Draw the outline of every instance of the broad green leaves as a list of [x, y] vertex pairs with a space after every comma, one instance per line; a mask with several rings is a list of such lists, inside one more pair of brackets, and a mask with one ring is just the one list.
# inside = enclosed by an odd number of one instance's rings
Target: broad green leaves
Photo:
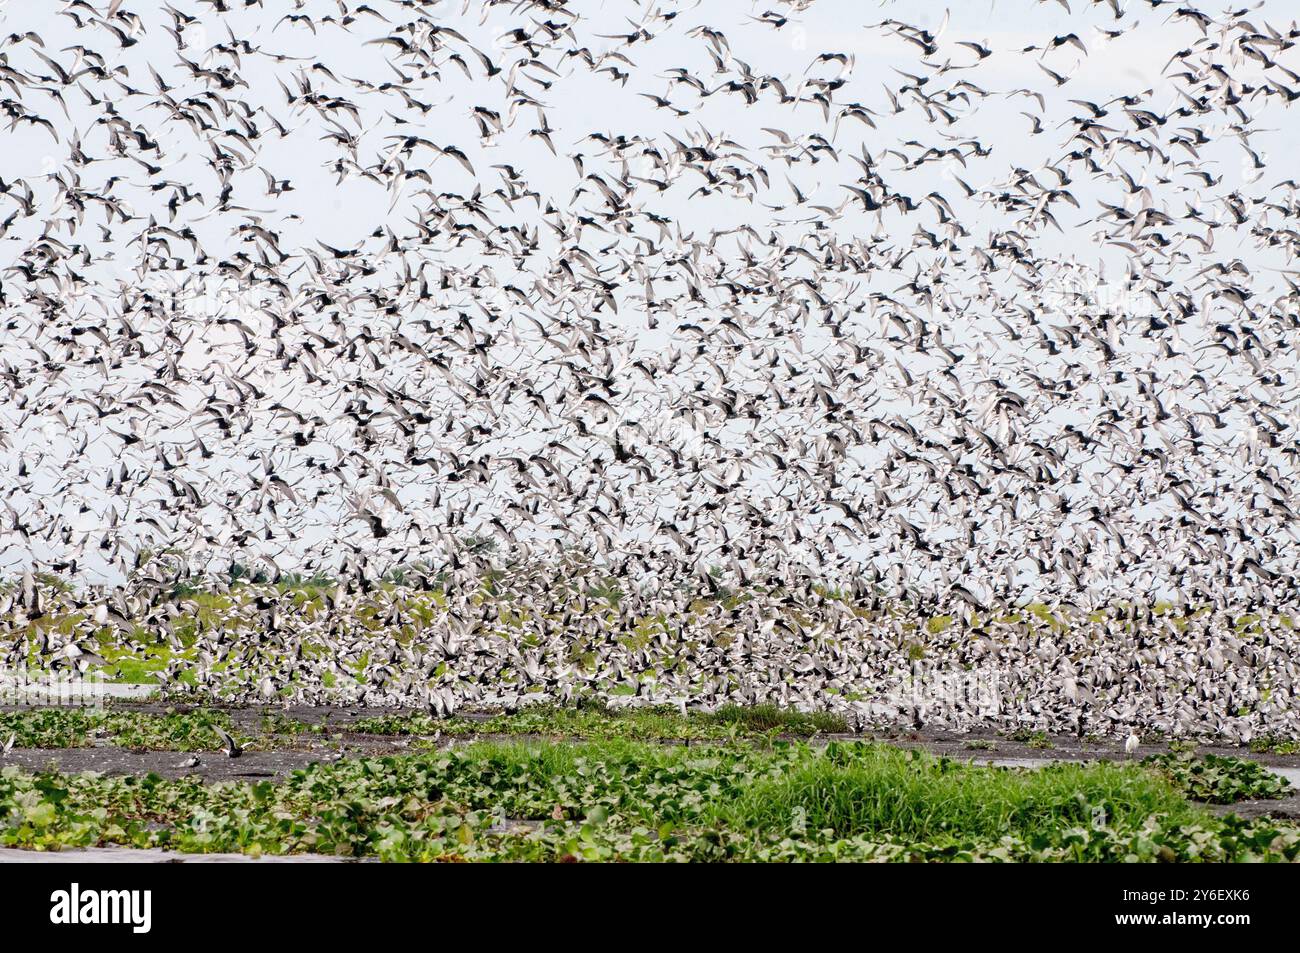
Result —
[[398, 861], [493, 860], [767, 861], [1294, 860], [1300, 852], [1300, 828], [1268, 821], [1217, 817], [1189, 803], [1179, 791], [1222, 798], [1259, 795], [1275, 783], [1229, 759], [1178, 759], [1158, 766], [1174, 780], [1139, 764], [1065, 764], [1037, 770], [989, 768], [866, 743], [699, 746], [641, 744], [618, 739], [584, 744], [475, 744], [416, 755], [357, 759], [311, 766], [280, 782], [206, 784], [194, 778], [71, 776], [0, 769], [0, 845], [47, 849], [114, 844], [190, 851], [313, 852]]

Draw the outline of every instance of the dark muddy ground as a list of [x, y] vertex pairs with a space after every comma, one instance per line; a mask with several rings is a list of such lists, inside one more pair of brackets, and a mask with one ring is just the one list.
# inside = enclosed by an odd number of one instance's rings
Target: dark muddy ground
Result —
[[[198, 776], [207, 781], [256, 781], [282, 777], [313, 762], [326, 761], [327, 753], [295, 750], [246, 752], [236, 758], [228, 758], [220, 752], [134, 751], [111, 747], [36, 749], [13, 749], [1, 764], [19, 766], [29, 771], [52, 770], [72, 774], [91, 771], [110, 775], [145, 775], [151, 773], [168, 778]], [[196, 756], [199, 764], [191, 763]]]
[[1220, 814], [1233, 814], [1246, 819], [1266, 817], [1293, 821], [1300, 820], [1300, 793], [1293, 793], [1286, 797], [1274, 799], [1261, 799], [1241, 801], [1226, 805], [1210, 805], [1210, 810]]
[[[904, 747], [921, 747], [935, 754], [960, 759], [1060, 760], [1065, 761], [1140, 759], [1170, 751], [1167, 743], [1142, 743], [1134, 754], [1126, 755], [1123, 749], [1125, 737], [1091, 740], [1068, 736], [1042, 736], [1030, 741], [1018, 741], [993, 731], [974, 732], [963, 734], [938, 731], [906, 731], [868, 733], [860, 736], [841, 736], [869, 738]], [[1253, 752], [1246, 746], [1229, 746], [1206, 744], [1196, 746], [1194, 753], [1200, 755], [1210, 754], [1254, 760], [1269, 767], [1300, 769], [1300, 754], [1286, 755]]]
[[[3, 763], [35, 770], [53, 766], [63, 772], [93, 771], [116, 774], [156, 773], [164, 777], [197, 776], [212, 781], [277, 778], [311, 763], [348, 757], [403, 754], [435, 744], [439, 747], [482, 740], [538, 740], [555, 736], [462, 735], [439, 738], [366, 734], [350, 730], [349, 725], [378, 713], [374, 708], [271, 706], [224, 707], [236, 729], [261, 739], [266, 751], [246, 751], [238, 758], [228, 758], [219, 751], [197, 752], [127, 750], [107, 745], [87, 748], [13, 749]], [[1166, 744], [1142, 744], [1133, 756], [1123, 753], [1123, 738], [1081, 739], [1071, 736], [1037, 736], [1021, 741], [991, 730], [966, 733], [901, 729], [860, 734], [829, 734], [803, 739], [815, 744], [835, 740], [877, 740], [904, 747], [915, 747], [956, 759], [1000, 763], [1139, 759], [1169, 750]], [[1196, 753], [1249, 758], [1294, 778], [1300, 770], [1300, 755], [1257, 754], [1242, 746], [1198, 745]], [[161, 714], [215, 706], [152, 702], [111, 704], [114, 710]], [[266, 734], [264, 719], [277, 714], [321, 729], [295, 734]], [[488, 720], [493, 713], [463, 713], [463, 718]], [[1283, 800], [1260, 803], [1281, 807]]]

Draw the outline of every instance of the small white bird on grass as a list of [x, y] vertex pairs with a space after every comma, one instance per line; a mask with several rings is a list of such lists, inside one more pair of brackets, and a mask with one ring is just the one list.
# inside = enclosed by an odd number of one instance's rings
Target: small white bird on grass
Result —
[[1139, 748], [1140, 740], [1135, 729], [1131, 729], [1124, 745], [1124, 749], [1126, 756], [1130, 756]]

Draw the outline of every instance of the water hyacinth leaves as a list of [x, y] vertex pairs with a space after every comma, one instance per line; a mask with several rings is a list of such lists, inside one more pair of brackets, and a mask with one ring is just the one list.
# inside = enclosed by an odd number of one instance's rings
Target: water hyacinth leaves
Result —
[[[0, 845], [44, 849], [109, 845], [274, 854], [308, 852], [389, 860], [863, 860], [1111, 861], [1124, 860], [1294, 860], [1300, 853], [1300, 828], [1278, 822], [1216, 816], [1188, 800], [1186, 792], [1161, 766], [1137, 764], [1061, 764], [1035, 770], [986, 767], [870, 743], [680, 746], [614, 740], [582, 744], [480, 742], [436, 752], [315, 764], [280, 781], [202, 783], [199, 779], [27, 773], [11, 765], [0, 770]], [[1262, 788], [1231, 762], [1219, 758], [1210, 769], [1237, 776], [1236, 792], [1254, 797]]]

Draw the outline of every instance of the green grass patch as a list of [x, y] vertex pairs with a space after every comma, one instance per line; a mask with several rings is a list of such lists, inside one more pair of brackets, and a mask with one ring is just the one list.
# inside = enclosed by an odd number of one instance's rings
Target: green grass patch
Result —
[[1009, 739], [1035, 749], [1046, 750], [1054, 749], [1055, 745], [1044, 731], [1030, 731], [1026, 729], [1019, 729], [1010, 734]]
[[1195, 818], [1195, 812], [1167, 780], [1155, 774], [1109, 763], [1056, 764], [1037, 769], [976, 766], [914, 751], [867, 745], [831, 745], [823, 756], [810, 758], [787, 776], [754, 786], [737, 801], [720, 809], [720, 816], [729, 824], [749, 829], [787, 830], [793, 821], [818, 830], [827, 829], [842, 837], [882, 834], [921, 841], [952, 834], [975, 838], [995, 838], [1008, 834], [1028, 837], [1048, 827], [1105, 824], [1134, 828], [1156, 813], [1181, 823]]
[[842, 733], [848, 730], [847, 724], [842, 717], [828, 712], [815, 712], [807, 713], [770, 704], [761, 704], [752, 706], [729, 705], [720, 707], [715, 711], [698, 717], [721, 725], [735, 725], [747, 731], [764, 733], [773, 731], [794, 736], [810, 736], [817, 733]]
[[383, 735], [463, 736], [478, 735], [533, 735], [584, 740], [693, 741], [769, 738], [779, 736], [800, 737], [847, 731], [848, 727], [842, 718], [828, 712], [806, 713], [773, 705], [725, 706], [713, 712], [683, 711], [671, 707], [607, 708], [597, 705], [564, 706], [539, 704], [485, 718], [458, 716], [443, 719], [421, 714], [392, 714], [360, 719], [349, 726], [353, 731]]

